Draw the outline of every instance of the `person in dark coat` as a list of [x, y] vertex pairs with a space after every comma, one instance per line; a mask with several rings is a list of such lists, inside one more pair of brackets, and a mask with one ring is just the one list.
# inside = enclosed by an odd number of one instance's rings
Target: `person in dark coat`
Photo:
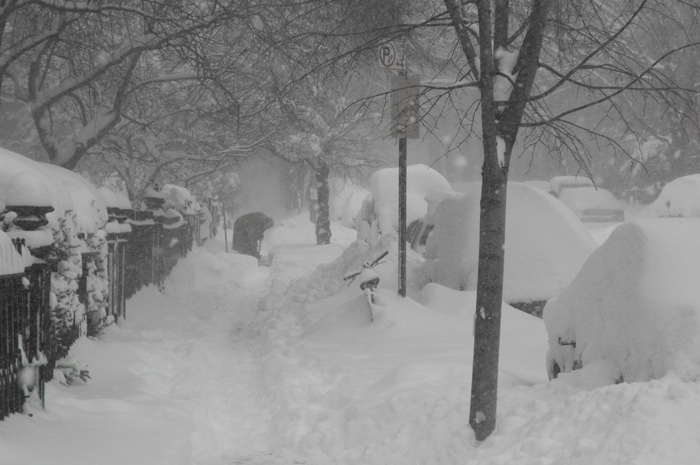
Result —
[[246, 254], [260, 259], [260, 247], [265, 231], [274, 226], [274, 221], [266, 215], [260, 212], [253, 212], [241, 216], [234, 222], [233, 237], [233, 249], [242, 254]]

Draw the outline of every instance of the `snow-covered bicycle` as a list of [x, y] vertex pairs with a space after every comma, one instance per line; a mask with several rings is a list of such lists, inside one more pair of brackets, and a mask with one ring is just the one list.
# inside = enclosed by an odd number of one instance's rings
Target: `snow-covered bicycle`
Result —
[[372, 306], [375, 303], [373, 290], [378, 286], [380, 279], [377, 273], [372, 269], [378, 264], [383, 263], [381, 260], [388, 255], [388, 250], [371, 262], [364, 262], [362, 271], [349, 275], [344, 278], [345, 281], [350, 281], [349, 286], [355, 279], [359, 279], [360, 283], [360, 289], [365, 291], [370, 311], [370, 316], [373, 321]]

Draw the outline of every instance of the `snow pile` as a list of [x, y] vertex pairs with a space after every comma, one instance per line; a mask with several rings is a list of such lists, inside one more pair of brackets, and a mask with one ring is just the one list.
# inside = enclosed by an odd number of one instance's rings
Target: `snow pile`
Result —
[[[506, 223], [504, 298], [505, 302], [528, 302], [548, 299], [557, 294], [571, 282], [596, 246], [592, 238], [580, 221], [570, 210], [554, 197], [536, 188], [511, 181], [508, 185]], [[476, 288], [477, 283], [480, 211], [480, 183], [475, 183], [463, 194], [450, 196], [438, 204], [433, 215], [426, 220], [436, 225], [426, 244], [426, 259], [427, 274], [432, 277], [432, 281], [457, 290], [470, 290]]]
[[574, 211], [580, 214], [586, 214], [585, 210], [593, 210], [597, 209], [610, 210], [616, 210], [623, 211], [622, 203], [608, 190], [602, 188], [588, 187], [578, 187], [576, 188], [568, 188], [564, 189], [560, 192], [559, 199], [566, 205]]
[[127, 194], [124, 192], [115, 192], [105, 187], [99, 187], [98, 190], [103, 199], [107, 208], [132, 209], [132, 206]]
[[695, 174], [677, 178], [665, 186], [657, 199], [650, 205], [640, 212], [639, 218], [660, 217], [700, 217], [700, 174]]
[[28, 170], [24, 170], [14, 175], [10, 180], [5, 197], [5, 204], [11, 206], [48, 206], [52, 205], [51, 195], [45, 184], [44, 180], [33, 172]]
[[42, 168], [49, 174], [51, 178], [57, 181], [70, 197], [76, 212], [79, 228], [79, 233], [93, 234], [106, 225], [108, 218], [105, 203], [102, 196], [95, 185], [78, 174], [60, 167], [48, 164], [43, 164]]
[[697, 283], [700, 272], [700, 219], [649, 219], [622, 225], [615, 229], [606, 242], [592, 254], [570, 286], [545, 306], [544, 315], [549, 339], [550, 355], [562, 371], [569, 371], [581, 362], [584, 366], [605, 360], [616, 374], [628, 382], [658, 379], [673, 371], [683, 378], [697, 379], [700, 374], [700, 288]]
[[52, 206], [56, 210], [47, 216], [52, 224], [57, 228], [57, 218], [62, 218], [67, 210], [73, 209], [72, 200], [61, 186], [45, 169], [45, 164], [37, 162], [5, 149], [0, 148], [0, 185], [0, 205], [4, 206], [9, 204], [22, 205], [27, 203], [32, 204], [50, 202], [42, 206]]
[[[371, 181], [372, 196], [364, 203], [362, 216], [357, 222], [358, 238], [372, 242], [376, 240], [377, 233], [386, 235], [398, 230], [399, 215], [398, 182], [398, 168], [387, 168], [376, 171], [372, 176]], [[425, 198], [427, 194], [434, 190], [451, 190], [450, 184], [439, 172], [422, 164], [407, 166], [406, 224], [425, 216], [428, 206]]]
[[593, 181], [587, 177], [583, 176], [556, 176], [550, 179], [550, 189], [554, 194], [558, 196], [564, 188], [589, 187], [595, 187]]
[[[268, 356], [264, 363], [265, 385], [275, 408], [275, 433], [281, 451], [285, 452], [283, 463], [302, 461], [309, 463], [347, 464], [352, 463], [375, 464], [395, 463], [402, 457], [410, 463], [456, 464], [473, 455], [474, 436], [467, 424], [472, 350], [473, 313], [476, 298], [474, 292], [459, 292], [432, 283], [412, 299], [399, 297], [395, 291], [396, 253], [389, 239], [372, 247], [361, 241], [353, 242], [337, 260], [320, 267], [309, 276], [293, 281], [283, 294], [266, 300]], [[543, 321], [504, 305], [503, 334], [512, 344], [502, 352], [501, 387], [508, 388], [546, 381], [542, 360], [547, 350]], [[384, 247], [390, 251], [387, 261], [373, 268], [381, 278], [371, 315], [365, 295], [356, 282], [347, 287], [341, 278], [361, 268], [361, 263], [375, 258]], [[307, 254], [298, 254], [297, 261], [303, 261]]]
[[164, 210], [171, 208], [183, 214], [196, 214], [201, 208], [193, 195], [186, 188], [170, 184], [165, 184], [162, 188], [162, 194], [165, 201]]

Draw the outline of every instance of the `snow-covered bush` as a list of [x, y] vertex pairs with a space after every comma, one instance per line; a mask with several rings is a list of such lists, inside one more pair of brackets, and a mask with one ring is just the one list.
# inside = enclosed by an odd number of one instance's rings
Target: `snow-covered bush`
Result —
[[[65, 355], [76, 336], [87, 332], [87, 313], [103, 316], [107, 298], [106, 247], [104, 228], [107, 221], [107, 213], [101, 196], [96, 187], [77, 174], [57, 166], [38, 162], [0, 148], [0, 200], [1, 206], [12, 206], [52, 207], [53, 211], [46, 214], [46, 222], [33, 231], [18, 226], [16, 219], [10, 222], [5, 221], [7, 233], [10, 237], [23, 237], [32, 253], [56, 264], [56, 270], [51, 277], [52, 291], [51, 296], [50, 317], [54, 325], [57, 345], [54, 356], [58, 358]], [[82, 253], [91, 253], [94, 257], [94, 273], [88, 281], [87, 309], [78, 297], [79, 280], [83, 272]]]
[[544, 310], [544, 317], [549, 339], [548, 369], [551, 376], [596, 363], [605, 364], [612, 381], [620, 379], [630, 382], [661, 378], [671, 370], [683, 378], [697, 380], [700, 376], [700, 272], [700, 219], [683, 219], [646, 219], [620, 225], [586, 262], [577, 276], [561, 294], [548, 302]]

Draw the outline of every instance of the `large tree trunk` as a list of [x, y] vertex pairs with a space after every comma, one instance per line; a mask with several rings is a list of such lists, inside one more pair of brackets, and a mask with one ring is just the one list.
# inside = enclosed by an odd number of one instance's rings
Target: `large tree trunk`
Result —
[[[470, 423], [478, 440], [484, 440], [495, 429], [497, 398], [498, 368], [504, 256], [503, 248], [505, 237], [505, 196], [507, 177], [507, 170], [502, 166], [498, 151], [496, 113], [498, 109], [494, 101], [493, 82], [493, 59], [490, 47], [484, 47], [480, 52], [482, 64], [480, 79], [482, 128], [484, 159], [482, 170], [482, 183], [480, 219], [479, 255], [476, 312], [474, 323], [474, 346], [470, 414]], [[480, 6], [479, 11], [480, 25], [485, 24], [487, 29], [480, 29], [482, 43], [489, 43], [491, 35], [491, 8]]]
[[535, 79], [548, 11], [552, 0], [534, 0], [530, 24], [520, 49], [517, 62], [513, 71], [517, 70], [516, 82], [504, 108], [499, 109], [494, 96], [494, 76], [497, 65], [494, 60], [493, 50], [489, 45], [494, 38], [494, 47], [507, 48], [508, 28], [508, 0], [498, 0], [494, 11], [496, 20], [492, 22], [491, 2], [477, 2], [479, 18], [480, 66], [479, 87], [481, 95], [484, 160], [482, 175], [479, 257], [474, 339], [474, 348], [470, 416], [470, 423], [478, 440], [485, 440], [495, 428], [496, 420], [500, 328], [505, 256], [504, 252], [506, 225], [506, 199], [509, 161], [515, 143], [525, 107]]
[[315, 173], [317, 188], [317, 201], [318, 213], [316, 223], [316, 232], [317, 244], [321, 245], [330, 243], [331, 236], [329, 206], [329, 190], [328, 179], [330, 170], [326, 164], [321, 162], [316, 167]]

